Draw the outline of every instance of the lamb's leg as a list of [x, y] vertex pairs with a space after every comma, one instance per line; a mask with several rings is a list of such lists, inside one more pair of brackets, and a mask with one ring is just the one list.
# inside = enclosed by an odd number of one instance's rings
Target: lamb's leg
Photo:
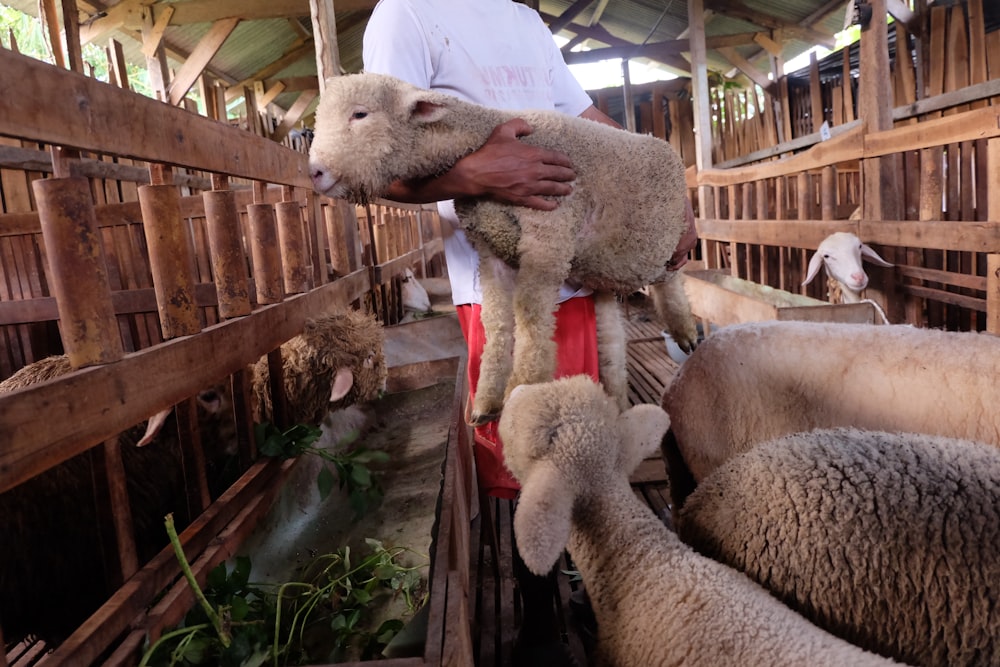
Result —
[[649, 291], [653, 299], [654, 307], [662, 324], [673, 339], [683, 351], [690, 353], [697, 345], [697, 328], [686, 293], [683, 286], [683, 280], [677, 272], [668, 271], [665, 277], [662, 281], [649, 285]]
[[481, 359], [480, 372], [470, 418], [470, 424], [477, 426], [485, 424], [499, 417], [504, 398], [504, 389], [511, 372], [514, 337], [514, 319], [512, 307], [512, 294], [516, 271], [502, 262], [486, 250], [480, 248], [480, 278], [483, 294], [481, 321], [487, 337]]
[[627, 358], [624, 327], [620, 306], [614, 293], [607, 291], [595, 293], [595, 309], [600, 380], [609, 396], [615, 398], [621, 411], [628, 409], [627, 378]]
[[519, 245], [520, 265], [513, 292], [514, 328], [514, 348], [513, 371], [507, 384], [505, 399], [517, 385], [541, 383], [553, 380], [556, 371], [557, 352], [554, 340], [556, 303], [559, 287], [569, 274], [573, 250], [574, 234], [573, 225], [550, 212], [544, 213], [523, 209], [520, 214], [522, 233]]

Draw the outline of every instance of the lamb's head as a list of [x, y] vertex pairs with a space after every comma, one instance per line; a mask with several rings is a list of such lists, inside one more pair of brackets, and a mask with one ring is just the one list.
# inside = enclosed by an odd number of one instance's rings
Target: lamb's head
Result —
[[371, 73], [364, 73], [328, 78], [316, 113], [315, 135], [310, 149], [310, 170], [315, 190], [326, 196], [344, 198], [361, 203], [384, 194], [393, 181], [432, 174], [439, 169], [438, 165], [428, 167], [425, 157], [417, 152], [422, 128], [441, 120], [448, 112], [447, 103], [454, 98], [415, 87], [393, 77]]
[[602, 493], [617, 477], [624, 480], [644, 458], [657, 450], [669, 426], [669, 416], [657, 405], [642, 405], [620, 412], [614, 399], [608, 396], [600, 385], [583, 374], [546, 383], [518, 386], [508, 399], [498, 425], [507, 465], [521, 484], [522, 490], [514, 521], [520, 551], [529, 569], [538, 574], [548, 572], [567, 545], [573, 509], [577, 499]]
[[841, 284], [847, 302], [856, 302], [860, 300], [860, 292], [867, 287], [868, 277], [862, 266], [862, 259], [886, 267], [894, 266], [882, 258], [869, 246], [861, 241], [855, 234], [847, 232], [836, 232], [825, 238], [820, 244], [810, 260], [806, 278], [801, 285], [805, 285], [812, 281], [818, 273], [821, 266], [825, 267], [827, 275]]
[[374, 316], [359, 310], [348, 309], [342, 312], [333, 312], [308, 320], [301, 336], [307, 350], [309, 367], [315, 375], [304, 378], [307, 382], [316, 381], [321, 377], [329, 379], [329, 409], [350, 405], [375, 399], [385, 390], [387, 372], [384, 354], [384, 332], [381, 324]]

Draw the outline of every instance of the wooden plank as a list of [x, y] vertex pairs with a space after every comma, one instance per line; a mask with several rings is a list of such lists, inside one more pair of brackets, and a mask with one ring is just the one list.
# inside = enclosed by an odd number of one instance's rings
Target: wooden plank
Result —
[[[6, 96], [4, 113], [0, 117], [0, 133], [95, 152], [155, 161], [259, 180], [312, 189], [307, 156], [222, 123], [210, 120], [83, 76], [46, 65], [33, 59], [0, 49], [0, 89], [19, 90], [18, 94]], [[45, 114], [38, 114], [37, 103], [40, 99], [66, 101], [48, 105]]]
[[[207, 328], [198, 336], [180, 338], [124, 357], [121, 361], [76, 371], [57, 381], [35, 385], [0, 396], [0, 493], [174, 404], [252, 362], [303, 330], [307, 318], [328, 308], [354, 301], [369, 288], [367, 270], [259, 310], [252, 315]], [[159, 379], [154, 387], [147, 381], [151, 376]], [[76, 400], [86, 394], [87, 402]]]
[[215, 21], [205, 36], [201, 38], [197, 45], [175, 76], [168, 90], [170, 104], [175, 105], [179, 104], [229, 36], [240, 22], [240, 18], [229, 18]]

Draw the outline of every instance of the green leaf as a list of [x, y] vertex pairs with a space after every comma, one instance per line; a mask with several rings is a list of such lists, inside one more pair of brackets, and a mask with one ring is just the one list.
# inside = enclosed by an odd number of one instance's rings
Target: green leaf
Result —
[[231, 621], [238, 622], [244, 620], [247, 616], [250, 608], [245, 598], [241, 596], [234, 596], [230, 602], [231, 610], [230, 609]]
[[383, 581], [387, 581], [392, 579], [396, 575], [398, 568], [390, 563], [384, 563], [376, 567], [373, 572], [374, 576]]
[[242, 590], [247, 586], [252, 568], [249, 556], [238, 556], [235, 560], [235, 566], [233, 571], [230, 576], [230, 581], [237, 590]]
[[218, 591], [223, 591], [226, 589], [227, 577], [227, 572], [226, 565], [224, 562], [219, 564], [210, 571], [206, 578], [206, 584], [208, 588]]
[[317, 484], [321, 499], [326, 499], [329, 495], [334, 487], [336, 480], [334, 475], [330, 469], [324, 465], [317, 476]]
[[341, 613], [336, 615], [331, 619], [330, 626], [333, 631], [339, 631], [344, 630], [347, 626], [347, 617]]
[[351, 480], [360, 487], [366, 488], [371, 486], [371, 475], [369, 469], [363, 466], [357, 465], [359, 466], [353, 466], [351, 472]]
[[389, 619], [381, 624], [375, 633], [376, 635], [377, 641], [384, 645], [389, 643], [398, 632], [404, 627], [404, 623], [398, 619]]
[[353, 590], [353, 597], [359, 604], [364, 605], [368, 604], [372, 599], [372, 597], [368, 591], [362, 588], [357, 588]]

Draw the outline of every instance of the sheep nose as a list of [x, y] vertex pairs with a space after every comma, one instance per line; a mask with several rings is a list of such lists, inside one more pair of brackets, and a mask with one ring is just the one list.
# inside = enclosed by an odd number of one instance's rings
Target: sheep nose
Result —
[[311, 162], [309, 166], [311, 179], [315, 190], [320, 193], [325, 193], [331, 190], [336, 183], [336, 180], [325, 167], [317, 163]]

